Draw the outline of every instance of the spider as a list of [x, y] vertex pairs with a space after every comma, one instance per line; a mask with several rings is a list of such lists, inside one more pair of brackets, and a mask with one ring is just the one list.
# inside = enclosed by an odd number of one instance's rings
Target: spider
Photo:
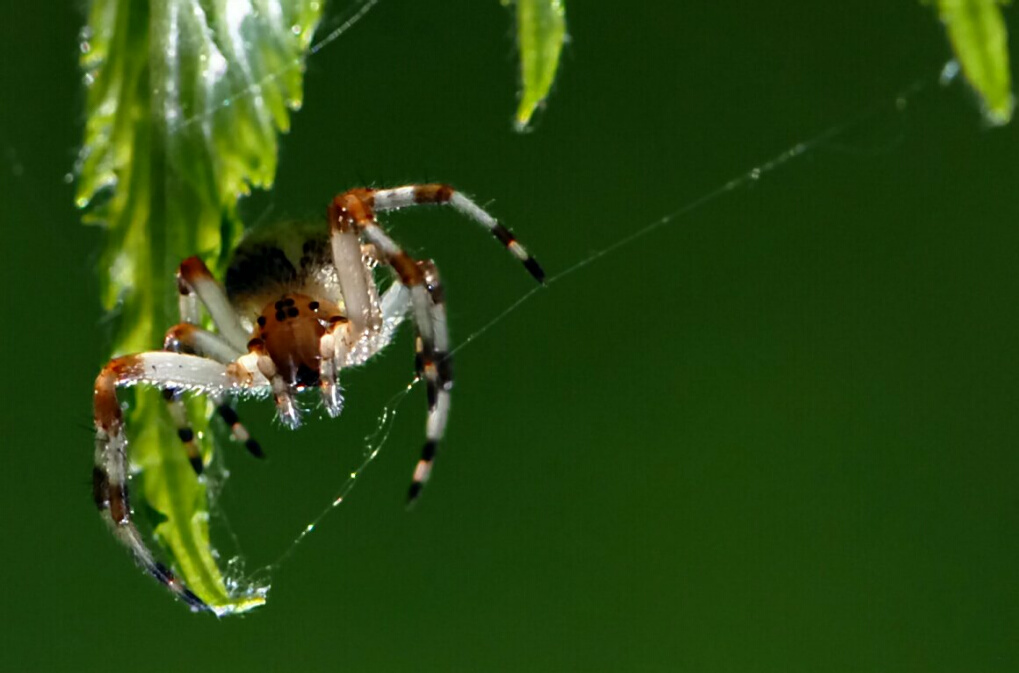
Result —
[[[219, 403], [219, 413], [253, 455], [262, 456], [261, 448], [245, 431], [226, 398], [247, 394], [271, 394], [283, 424], [292, 429], [301, 425], [301, 411], [294, 398], [303, 391], [318, 388], [325, 412], [335, 418], [344, 405], [338, 380], [341, 369], [362, 364], [392, 341], [395, 329], [409, 312], [417, 328], [415, 365], [418, 377], [425, 381], [428, 407], [424, 445], [408, 492], [408, 505], [414, 501], [429, 478], [449, 412], [452, 375], [444, 296], [437, 269], [431, 260], [414, 260], [379, 226], [374, 213], [425, 204], [447, 204], [489, 230], [540, 283], [545, 279], [541, 267], [505, 227], [469, 198], [445, 184], [419, 184], [386, 189], [354, 188], [335, 197], [328, 208], [328, 228], [292, 224], [286, 232], [254, 230], [234, 251], [222, 286], [197, 256], [183, 260], [177, 273], [181, 322], [167, 332], [163, 349], [114, 358], [99, 373], [94, 387], [95, 455], [93, 490], [95, 503], [119, 540], [129, 548], [139, 565], [197, 612], [210, 608], [149, 550], [134, 523], [128, 497], [129, 470], [123, 412], [116, 389], [143, 383], [162, 388], [181, 442], [197, 474], [204, 466], [179, 396], [184, 389], [206, 394]], [[379, 264], [392, 270], [393, 284], [380, 296], [374, 272]], [[200, 328], [201, 305], [208, 312], [216, 331]]]

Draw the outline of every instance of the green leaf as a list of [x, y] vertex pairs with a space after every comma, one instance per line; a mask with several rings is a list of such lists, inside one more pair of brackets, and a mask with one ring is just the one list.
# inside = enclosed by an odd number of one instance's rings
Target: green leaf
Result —
[[516, 0], [518, 45], [519, 49], [522, 89], [520, 102], [516, 114], [515, 125], [518, 131], [524, 131], [538, 106], [543, 104], [554, 81], [562, 48], [566, 38], [565, 15], [565, 0]]
[[985, 117], [992, 125], [1003, 125], [1010, 121], [1014, 107], [1009, 64], [1008, 38], [1001, 7], [1008, 0], [937, 0], [936, 4], [940, 18], [945, 25], [951, 43], [964, 75], [981, 99]]
[[[289, 129], [289, 111], [300, 106], [304, 56], [322, 12], [318, 0], [247, 0], [92, 0], [81, 46], [81, 60], [87, 92], [85, 137], [78, 163], [77, 205], [86, 209], [82, 220], [105, 227], [108, 234], [100, 263], [102, 304], [114, 315], [113, 354], [159, 349], [165, 329], [179, 321], [174, 273], [181, 259], [199, 253], [216, 273], [241, 232], [236, 201], [252, 187], [270, 187], [276, 171], [278, 133]], [[208, 482], [195, 477], [171, 425], [158, 391], [138, 389], [126, 427], [131, 435], [131, 457], [142, 478], [141, 496], [162, 518], [153, 531], [187, 586], [220, 614], [239, 612], [263, 603], [267, 587], [236, 587], [222, 574], [209, 538]], [[196, 435], [201, 437], [207, 462], [212, 451], [206, 402], [199, 398], [188, 402]]]

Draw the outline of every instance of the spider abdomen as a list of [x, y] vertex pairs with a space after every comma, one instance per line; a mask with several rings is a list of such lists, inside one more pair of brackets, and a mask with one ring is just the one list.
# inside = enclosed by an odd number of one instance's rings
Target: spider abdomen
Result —
[[[232, 256], [226, 272], [224, 285], [231, 304], [249, 325], [262, 313], [264, 307], [288, 293], [304, 294], [313, 297], [336, 297], [340, 294], [337, 273], [334, 264], [327, 232], [322, 232], [320, 223], [289, 223], [253, 229], [241, 242]], [[374, 264], [372, 259], [367, 274]], [[377, 295], [373, 293], [373, 299], [377, 302]]]

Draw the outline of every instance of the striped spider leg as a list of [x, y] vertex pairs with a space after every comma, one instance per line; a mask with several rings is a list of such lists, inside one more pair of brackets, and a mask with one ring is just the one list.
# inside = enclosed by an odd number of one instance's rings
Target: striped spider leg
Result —
[[200, 356], [162, 352], [149, 352], [115, 358], [104, 367], [96, 380], [94, 394], [94, 413], [96, 432], [93, 490], [94, 500], [118, 539], [130, 550], [141, 567], [165, 585], [194, 610], [206, 610], [208, 606], [195, 595], [163, 564], [157, 561], [133, 522], [127, 483], [130, 474], [123, 414], [116, 392], [116, 388], [138, 384], [219, 392], [253, 390], [267, 383], [249, 358], [227, 365]]
[[[538, 282], [544, 282], [544, 272], [538, 263], [503, 225], [469, 198], [445, 184], [423, 184], [384, 189], [352, 189], [335, 197], [327, 212], [333, 233], [334, 259], [340, 259], [346, 249], [352, 250], [358, 234], [376, 247], [383, 262], [392, 268], [400, 284], [409, 288], [414, 319], [417, 328], [416, 363], [418, 373], [426, 382], [428, 406], [425, 441], [419, 461], [415, 469], [408, 495], [408, 505], [415, 501], [430, 476], [438, 445], [445, 431], [452, 385], [452, 369], [443, 292], [436, 267], [430, 260], [422, 262], [414, 261], [377, 223], [374, 213], [427, 204], [447, 204], [483, 226], [518, 259]], [[349, 296], [344, 285], [342, 294]]]
[[[241, 356], [246, 349], [247, 330], [240, 324], [222, 287], [214, 279], [208, 268], [199, 257], [191, 257], [182, 262], [176, 275], [179, 297], [179, 310], [181, 322], [168, 330], [164, 339], [164, 351], [201, 355], [226, 364]], [[204, 465], [193, 431], [188, 423], [186, 409], [181, 400], [181, 390], [164, 387], [163, 394], [180, 439], [196, 474], [202, 474]], [[216, 412], [227, 426], [233, 439], [241, 443], [256, 458], [265, 458], [261, 446], [248, 432], [234, 409], [223, 395], [215, 396]], [[206, 309], [218, 333], [210, 332], [199, 327], [202, 305]], [[232, 335], [232, 343], [225, 335]]]
[[[324, 410], [332, 417], [340, 414], [343, 403], [339, 378], [342, 368], [361, 365], [390, 342], [405, 315], [412, 316], [417, 332], [415, 344], [417, 375], [426, 382], [428, 409], [424, 447], [414, 471], [407, 503], [414, 502], [429, 477], [449, 414], [452, 371], [444, 295], [436, 265], [430, 260], [414, 260], [378, 225], [374, 213], [422, 204], [447, 204], [487, 228], [540, 283], [544, 277], [540, 266], [503, 226], [467, 197], [447, 185], [427, 184], [385, 189], [354, 189], [336, 196], [327, 210], [329, 229], [293, 224], [249, 233], [234, 252], [222, 285], [197, 256], [183, 261], [177, 274], [181, 322], [167, 332], [163, 350], [114, 358], [100, 372], [93, 391], [96, 440], [93, 480], [95, 502], [119, 540], [129, 548], [138, 563], [196, 611], [209, 608], [148, 549], [134, 523], [128, 495], [129, 463], [123, 413], [116, 389], [141, 383], [162, 388], [181, 443], [195, 472], [200, 475], [204, 465], [179, 395], [184, 389], [211, 396], [234, 436], [256, 455], [263, 453], [226, 401], [234, 396], [271, 394], [282, 424], [293, 429], [301, 424], [297, 394], [317, 387]], [[374, 271], [378, 264], [391, 270], [393, 283], [380, 297]], [[199, 327], [203, 306], [214, 324], [215, 332]]]

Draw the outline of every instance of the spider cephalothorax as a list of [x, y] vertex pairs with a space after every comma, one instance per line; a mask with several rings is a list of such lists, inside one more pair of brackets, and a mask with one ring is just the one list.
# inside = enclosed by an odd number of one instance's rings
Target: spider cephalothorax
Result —
[[327, 330], [346, 319], [335, 304], [298, 293], [287, 293], [276, 301], [268, 303], [257, 320], [256, 334], [248, 344], [248, 349], [264, 351], [272, 361], [275, 369], [287, 384], [299, 391], [319, 384], [322, 357], [319, 345]]
[[[448, 204], [488, 229], [541, 282], [543, 270], [509, 232], [474, 202], [447, 185], [431, 184], [385, 189], [355, 189], [335, 197], [328, 210], [329, 229], [300, 225], [254, 232], [235, 250], [222, 286], [197, 256], [183, 261], [178, 271], [181, 323], [168, 330], [163, 350], [120, 357], [109, 362], [96, 379], [94, 399], [96, 446], [93, 480], [95, 501], [120, 540], [129, 547], [141, 565], [197, 611], [208, 607], [155, 558], [133, 523], [127, 488], [129, 470], [122, 409], [115, 390], [119, 387], [141, 383], [161, 387], [193, 468], [200, 474], [204, 465], [178, 394], [182, 390], [194, 390], [216, 398], [220, 415], [254, 455], [262, 455], [261, 447], [248, 434], [227, 402], [229, 397], [266, 391], [273, 396], [281, 421], [296, 428], [301, 420], [295, 394], [317, 387], [325, 410], [334, 417], [343, 409], [338, 377], [343, 368], [359, 365], [386, 346], [406, 314], [410, 311], [417, 329], [415, 368], [426, 384], [428, 407], [425, 441], [407, 498], [413, 502], [429, 477], [439, 441], [445, 432], [452, 378], [444, 295], [434, 262], [412, 259], [377, 224], [374, 213], [422, 204]], [[375, 268], [391, 270], [392, 283], [380, 296]], [[200, 327], [203, 306], [217, 329], [213, 332]]]

